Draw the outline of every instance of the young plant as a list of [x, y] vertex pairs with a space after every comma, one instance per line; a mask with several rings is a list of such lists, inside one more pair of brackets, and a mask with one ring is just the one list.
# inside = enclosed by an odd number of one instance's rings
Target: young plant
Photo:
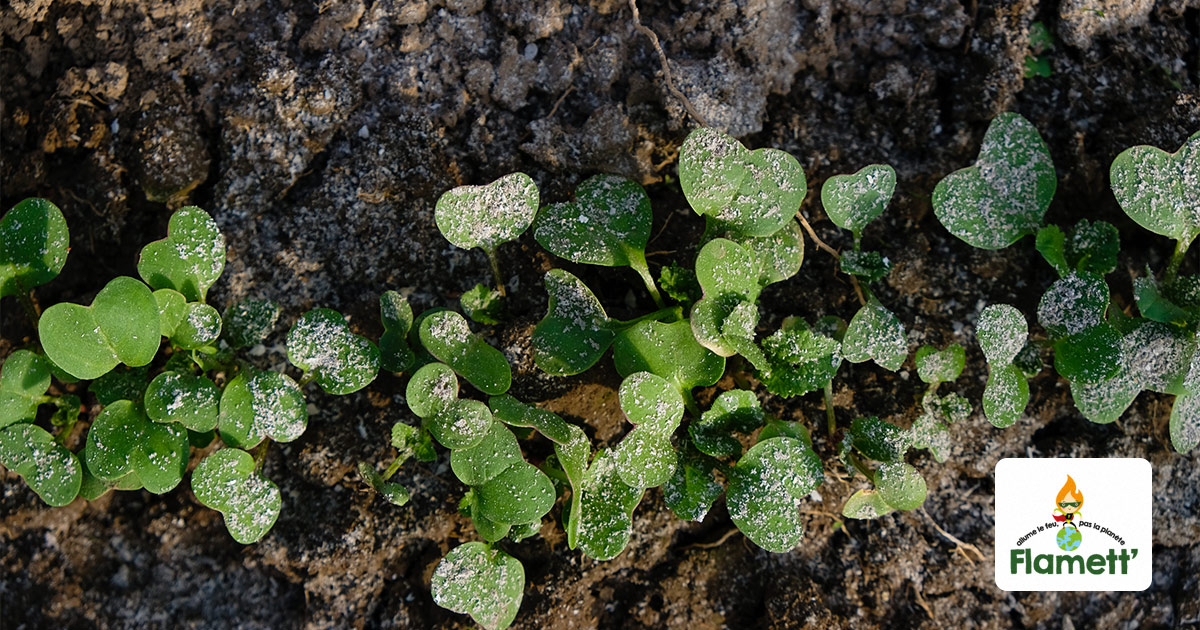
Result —
[[464, 249], [480, 248], [487, 254], [499, 296], [505, 295], [505, 284], [501, 276], [496, 252], [499, 245], [517, 238], [528, 228], [537, 213], [539, 197], [537, 186], [529, 176], [523, 173], [513, 173], [483, 186], [461, 186], [443, 194], [436, 204], [435, 221], [440, 232], [451, 244]]

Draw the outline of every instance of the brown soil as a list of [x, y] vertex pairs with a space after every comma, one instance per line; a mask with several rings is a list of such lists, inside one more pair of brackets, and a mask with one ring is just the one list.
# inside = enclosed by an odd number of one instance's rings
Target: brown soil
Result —
[[[956, 342], [968, 347], [968, 369], [954, 387], [976, 403], [976, 414], [952, 428], [954, 447], [946, 464], [915, 455], [931, 491], [923, 511], [832, 527], [843, 500], [865, 482], [837, 480], [818, 396], [766, 402], [773, 414], [809, 422], [831, 473], [806, 508], [808, 534], [791, 554], [770, 555], [735, 533], [721, 502], [699, 525], [673, 519], [655, 490], [637, 510], [631, 546], [618, 559], [600, 564], [567, 549], [560, 528], [547, 523], [541, 537], [506, 547], [526, 565], [528, 585], [515, 628], [1065, 627], [1182, 627], [1200, 621], [1200, 454], [1176, 455], [1166, 443], [1167, 397], [1143, 395], [1120, 422], [1102, 426], [1084, 421], [1051, 373], [1036, 377], [1027, 418], [1009, 430], [995, 430], [977, 410], [986, 372], [973, 327], [983, 304], [1009, 301], [1030, 314], [1053, 272], [1038, 260], [1029, 239], [1001, 252], [975, 251], [947, 234], [930, 212], [929, 195], [939, 177], [972, 161], [989, 118], [1001, 111], [1020, 111], [1043, 132], [1059, 170], [1059, 194], [1046, 219], [1066, 226], [1085, 216], [1118, 225], [1125, 245], [1113, 291], [1128, 302], [1128, 272], [1163, 263], [1171, 245], [1136, 228], [1118, 209], [1107, 186], [1107, 166], [1121, 149], [1139, 143], [1174, 149], [1200, 127], [1200, 2], [1190, 0], [1078, 2], [916, 0], [644, 2], [641, 17], [662, 39], [677, 84], [707, 121], [756, 146], [774, 146], [798, 156], [815, 191], [826, 178], [876, 161], [894, 164], [901, 184], [886, 216], [867, 230], [867, 242], [896, 263], [877, 293], [905, 321], [911, 347]], [[484, 255], [451, 248], [433, 228], [432, 205], [443, 190], [523, 169], [538, 181], [544, 201], [561, 200], [590, 173], [615, 171], [647, 183], [656, 206], [653, 265], [688, 261], [701, 228], [674, 184], [674, 157], [692, 122], [666, 88], [658, 59], [622, 0], [346, 0], [315, 3], [286, 0], [135, 2], [112, 0], [13, 0], [0, 10], [1, 206], [39, 195], [61, 206], [72, 229], [72, 253], [61, 278], [37, 291], [40, 302], [85, 301], [114, 274], [133, 275], [137, 249], [162, 234], [171, 208], [186, 201], [209, 209], [230, 239], [227, 272], [210, 296], [218, 308], [249, 295], [280, 301], [287, 322], [314, 304], [343, 310], [362, 333], [378, 335], [377, 295], [390, 287], [407, 290], [416, 308], [456, 305], [458, 293], [489, 277]], [[313, 394], [318, 412], [302, 440], [272, 450], [265, 470], [284, 492], [284, 511], [272, 532], [256, 546], [238, 546], [185, 486], [163, 496], [134, 491], [52, 510], [7, 471], [0, 500], [0, 609], [4, 628], [143, 627], [470, 627], [469, 620], [437, 608], [428, 593], [432, 567], [447, 550], [475, 534], [455, 508], [463, 490], [442, 460], [404, 465], [399, 477], [414, 491], [411, 505], [396, 508], [362, 488], [353, 466], [387, 458], [390, 423], [411, 418], [400, 400], [402, 380], [384, 375], [364, 393], [340, 398]], [[1147, 457], [1155, 469], [1155, 585], [1142, 593], [1004, 593], [992, 580], [993, 466], [1010, 455]], [[645, 311], [649, 302], [632, 275], [566, 265], [541, 252], [529, 234], [501, 250], [514, 292], [514, 322], [488, 331], [517, 363], [515, 394], [543, 402], [609, 445], [625, 430], [613, 393], [620, 379], [609, 366], [567, 380], [541, 377], [529, 366], [528, 332], [546, 308], [540, 277], [550, 266], [567, 266], [589, 283], [617, 318]], [[784, 316], [852, 315], [857, 302], [830, 259], [812, 247], [800, 275], [764, 294], [764, 326], [772, 330]], [[836, 386], [840, 422], [868, 413], [906, 425], [915, 417], [918, 388], [910, 363], [897, 375], [865, 365], [843, 367]], [[1055, 34], [1051, 77], [1024, 79], [1029, 25], [1039, 19]], [[2, 356], [32, 334], [15, 304], [4, 302]], [[824, 218], [812, 190], [803, 208], [822, 238], [840, 248], [850, 239]], [[936, 531], [934, 522], [989, 556], [978, 562]]]

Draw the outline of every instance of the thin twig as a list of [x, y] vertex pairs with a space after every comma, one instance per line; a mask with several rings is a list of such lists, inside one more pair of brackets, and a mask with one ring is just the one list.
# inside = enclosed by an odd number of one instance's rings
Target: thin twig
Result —
[[927, 613], [931, 620], [935, 620], [936, 618], [932, 610], [924, 598], [921, 590], [915, 582], [911, 582], [915, 593], [917, 602], [924, 610]]
[[552, 118], [570, 93], [575, 89], [574, 85], [572, 84], [565, 90], [561, 96], [557, 99], [552, 108], [546, 117], [547, 119]]
[[[818, 248], [826, 252], [839, 261], [841, 260], [840, 254], [817, 236], [814, 230], [803, 215], [798, 210], [796, 217]], [[866, 300], [856, 276], [850, 274], [850, 279], [856, 295], [861, 305], [866, 305]]]
[[658, 37], [654, 31], [641, 23], [639, 10], [635, 0], [628, 0], [631, 9], [635, 28], [650, 40], [659, 57], [663, 70], [665, 83], [668, 89], [683, 105], [688, 114], [700, 125], [704, 127], [708, 126], [704, 119], [695, 111], [689, 100], [674, 84], [667, 56], [661, 45]]
[[715, 541], [707, 543], [697, 543], [685, 546], [681, 549], [712, 549], [720, 546], [726, 542], [729, 538], [741, 531], [735, 527], [730, 529], [723, 534], [720, 538]]
[[939, 526], [929, 514], [922, 508], [917, 511], [925, 516], [936, 530], [944, 537], [957, 545], [955, 551], [961, 553], [969, 562], [975, 563], [966, 552], [971, 550], [976, 555], [977, 560], [981, 562], [985, 560], [985, 555], [975, 545], [965, 542], [954, 536]]

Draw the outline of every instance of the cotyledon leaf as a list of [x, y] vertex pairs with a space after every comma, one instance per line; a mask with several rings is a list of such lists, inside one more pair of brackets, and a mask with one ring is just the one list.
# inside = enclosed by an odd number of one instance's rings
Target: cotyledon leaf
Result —
[[225, 240], [215, 222], [207, 212], [195, 206], [188, 206], [175, 211], [169, 220], [167, 237], [148, 244], [143, 248], [137, 266], [139, 275], [154, 289], [170, 288], [180, 292], [191, 302], [205, 301], [207, 291], [222, 273], [225, 263]]
[[1039, 302], [1037, 314], [1039, 322], [1054, 338], [1076, 334], [1105, 322], [1105, 313], [1109, 303], [1110, 293], [1108, 285], [1100, 275], [1087, 273], [1075, 273], [1059, 279], [1052, 284], [1043, 295]]
[[965, 366], [965, 349], [957, 344], [952, 344], [943, 350], [938, 350], [932, 346], [923, 346], [919, 348], [914, 358], [918, 373], [922, 381], [933, 384], [953, 381], [958, 378]]
[[[487, 518], [495, 522], [512, 525], [529, 523], [539, 519], [549, 512], [553, 506], [556, 496], [552, 482], [542, 471], [518, 457], [518, 460], [491, 479], [474, 488], [478, 499], [480, 512]], [[512, 432], [504, 426], [503, 431]]]
[[610, 451], [600, 450], [584, 475], [579, 508], [570, 515], [576, 521], [578, 547], [588, 556], [599, 561], [609, 560], [620, 554], [629, 542], [632, 526], [632, 513], [643, 497], [644, 490], [631, 487], [623, 482], [616, 469], [615, 457]]
[[891, 166], [884, 164], [867, 165], [853, 174], [831, 176], [823, 185], [821, 191], [822, 205], [830, 219], [841, 228], [851, 231], [855, 238], [856, 242], [860, 240], [863, 229], [884, 211], [894, 192], [896, 181], [896, 174]]
[[858, 489], [847, 501], [842, 510], [843, 517], [857, 519], [871, 519], [886, 515], [894, 510], [882, 497], [877, 490], [870, 489]]
[[322, 389], [329, 393], [340, 395], [355, 392], [369, 384], [378, 373], [380, 356], [378, 348], [366, 338], [353, 333], [342, 315], [330, 309], [319, 308], [308, 311], [299, 318], [290, 330], [287, 339], [287, 350], [289, 361], [297, 367], [309, 373]]
[[1023, 236], [1037, 231], [1056, 190], [1056, 174], [1047, 145], [1033, 126], [1019, 114], [1008, 112], [994, 118], [984, 136], [977, 161], [974, 165], [950, 173], [936, 185], [932, 198], [935, 215], [953, 235], [975, 247], [983, 249], [999, 249], [1008, 246]]
[[448, 365], [475, 387], [489, 395], [499, 395], [507, 391], [511, 383], [511, 368], [503, 353], [489, 345], [480, 337], [472, 333], [466, 320], [461, 314], [453, 311], [440, 311], [422, 321], [419, 334], [422, 344], [435, 358]]
[[783, 553], [793, 548], [803, 536], [804, 528], [798, 513], [799, 502], [823, 481], [823, 472], [819, 458], [802, 440], [786, 437], [776, 437], [756, 443], [731, 470], [730, 484], [727, 493], [727, 506], [731, 517], [738, 529], [754, 542], [768, 551]]
[[429, 418], [445, 410], [458, 398], [459, 388], [457, 377], [450, 366], [440, 363], [429, 363], [417, 370], [410, 379], [406, 387], [406, 401], [411, 411], [420, 418]]
[[1025, 344], [1028, 337], [1028, 325], [1023, 315], [1015, 307], [1005, 304], [987, 306], [980, 315], [976, 333], [981, 348], [988, 362], [996, 366], [1012, 363]]
[[172, 289], [160, 289], [152, 292], [159, 309], [160, 331], [163, 337], [171, 337], [187, 313], [187, 299], [180, 293]]
[[224, 448], [203, 459], [193, 472], [191, 485], [196, 498], [206, 506], [219, 511], [223, 514], [226, 527], [232, 537], [241, 544], [251, 544], [261, 539], [275, 523], [281, 508], [281, 496], [278, 486], [255, 471], [255, 462], [248, 452], [234, 448]]
[[534, 360], [540, 369], [549, 374], [560, 376], [577, 374], [593, 366], [607, 350], [616, 335], [615, 329], [596, 297], [581, 280], [564, 270], [553, 269], [545, 275], [545, 287], [549, 297], [547, 314], [536, 326], [531, 339], [535, 354]]
[[415, 354], [408, 345], [407, 336], [413, 324], [413, 311], [406, 298], [395, 291], [387, 291], [380, 296], [380, 311], [384, 332], [379, 341], [379, 347], [381, 355], [381, 367], [385, 370], [395, 372], [403, 372], [412, 368], [415, 362]]
[[1138, 224], [1154, 233], [1170, 237], [1187, 246], [1200, 232], [1200, 131], [1186, 141], [1177, 152], [1170, 154], [1151, 146], [1139, 145], [1125, 150], [1114, 159], [1110, 171], [1111, 188], [1123, 210]]
[[479, 486], [493, 479], [515, 463], [523, 462], [520, 447], [514, 434], [503, 423], [493, 422], [487, 435], [479, 442], [472, 447], [451, 451], [451, 468], [457, 478], [468, 486]]
[[580, 184], [576, 191], [574, 201], [552, 204], [541, 210], [534, 224], [534, 237], [548, 251], [571, 262], [608, 266], [625, 266], [646, 267], [644, 253], [650, 234], [652, 219], [650, 200], [642, 186], [631, 180], [614, 175], [600, 174], [589, 178]]
[[62, 506], [71, 503], [79, 493], [82, 479], [82, 469], [76, 456], [64, 447], [58, 444], [47, 431], [33, 424], [19, 423], [0, 429], [0, 464], [21, 476], [35, 493], [50, 506]]
[[61, 211], [50, 201], [38, 198], [29, 198], [18, 203], [0, 218], [0, 298], [25, 292], [48, 282], [57, 276], [65, 263], [69, 249], [69, 232]]
[[301, 436], [307, 428], [308, 415], [306, 403], [299, 385], [285, 374], [251, 368], [240, 373], [227, 384], [219, 402], [219, 429], [222, 439], [227, 444], [241, 448], [250, 448], [261, 442], [265, 436], [279, 442], [290, 442]]
[[683, 321], [668, 323], [646, 320], [626, 329], [619, 334], [613, 343], [614, 362], [618, 372], [623, 377], [638, 372], [649, 372], [666, 379], [682, 392], [689, 393], [693, 388], [714, 385], [724, 372], [725, 359], [703, 347], [696, 341], [689, 322]]
[[747, 435], [762, 425], [766, 420], [756, 395], [750, 390], [734, 389], [722, 393], [713, 403], [709, 410], [705, 411], [700, 418], [689, 423], [688, 431], [694, 445], [701, 452], [714, 457], [724, 457], [740, 455], [742, 448], [741, 442], [733, 433], [739, 433]]
[[478, 401], [463, 399], [455, 399], [443, 410], [423, 419], [423, 425], [441, 445], [452, 450], [469, 448], [485, 438], [495, 420], [486, 404]]
[[21, 349], [10, 354], [0, 369], [0, 429], [12, 424], [26, 420], [33, 420], [37, 410], [51, 383], [51, 368], [49, 362], [43, 357], [29, 350]]
[[494, 251], [499, 244], [515, 239], [528, 228], [537, 213], [539, 202], [537, 186], [529, 176], [523, 173], [512, 173], [483, 186], [461, 186], [446, 192], [438, 199], [435, 209], [435, 221], [441, 234], [453, 245], [465, 249], [478, 247], [487, 251]]
[[795, 275], [802, 265], [804, 256], [804, 236], [799, 223], [793, 220], [772, 235], [759, 237], [738, 237], [731, 234], [730, 239], [751, 251], [759, 260], [760, 275], [758, 281], [761, 288], [785, 280]]
[[198, 432], [210, 431], [217, 426], [219, 419], [219, 407], [221, 392], [207, 376], [170, 371], [161, 373], [153, 379], [145, 390], [144, 401], [146, 414], [151, 420], [161, 423], [177, 422], [190, 430]]
[[524, 569], [520, 561], [498, 549], [481, 542], [470, 542], [452, 549], [439, 563], [432, 576], [431, 589], [435, 603], [446, 609], [471, 616], [474, 621], [487, 630], [500, 630], [509, 626], [515, 618], [521, 603], [525, 581]]
[[635, 428], [613, 449], [618, 473], [627, 485], [638, 488], [648, 488], [664, 484], [674, 472], [676, 457], [670, 438], [682, 419], [684, 404], [668, 381], [649, 372], [637, 372], [624, 379], [619, 391], [620, 406]]
[[889, 505], [896, 509], [903, 510], [912, 510], [921, 506], [924, 502], [927, 492], [926, 483], [917, 470], [910, 465], [902, 461], [882, 463], [875, 475], [876, 485], [880, 495]]
[[197, 302], [191, 302], [186, 305], [183, 316], [178, 323], [170, 339], [175, 344], [185, 350], [193, 350], [216, 342], [220, 335], [222, 328], [222, 320], [217, 310], [208, 304]]
[[1000, 428], [1011, 426], [1023, 415], [1029, 399], [1029, 387], [1025, 375], [1018, 366], [1009, 363], [998, 367], [992, 366], [982, 399], [985, 416], [992, 424]]
[[678, 461], [674, 474], [663, 486], [664, 500], [671, 511], [680, 519], [699, 522], [704, 520], [714, 501], [724, 492], [724, 488], [716, 479], [713, 473], [716, 464], [714, 460], [692, 448], [683, 448], [678, 453]]
[[898, 370], [907, 356], [907, 342], [902, 323], [893, 313], [877, 301], [873, 299], [858, 311], [851, 321], [842, 343], [842, 354], [846, 360], [855, 363], [863, 362], [869, 359], [873, 360], [880, 366], [892, 371]]
[[140, 281], [127, 277], [117, 277], [110, 281], [97, 295], [90, 306], [60, 302], [46, 309], [38, 322], [38, 334], [48, 358], [73, 377], [83, 380], [96, 379], [120, 363], [135, 367], [146, 365], [154, 358], [161, 342], [161, 327], [158, 304], [149, 288]]
[[252, 346], [265, 340], [274, 329], [279, 316], [279, 306], [274, 301], [255, 299], [245, 299], [226, 309], [223, 318], [224, 335], [232, 348]]
[[174, 424], [161, 424], [150, 421], [139, 404], [128, 401], [118, 401], [106, 407], [97, 417], [88, 432], [86, 454], [88, 470], [101, 481], [115, 481], [132, 472], [136, 474], [146, 489], [156, 494], [162, 494], [175, 488], [181, 480], [186, 469], [189, 450], [186, 430]]
[[910, 433], [875, 416], [854, 418], [850, 431], [854, 446], [871, 459], [884, 462], [896, 461], [902, 459], [911, 443]]
[[520, 427], [533, 428], [543, 435], [557, 444], [567, 444], [575, 437], [569, 424], [556, 414], [524, 403], [508, 395], [502, 395], [489, 398], [489, 406], [495, 418], [508, 425]]

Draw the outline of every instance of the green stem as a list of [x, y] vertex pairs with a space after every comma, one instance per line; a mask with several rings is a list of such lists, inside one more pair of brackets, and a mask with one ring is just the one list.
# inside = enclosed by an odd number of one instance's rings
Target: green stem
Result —
[[506, 296], [506, 288], [501, 276], [498, 260], [495, 249], [484, 249], [489, 261], [493, 277], [497, 290], [502, 298]]
[[827, 420], [827, 425], [831, 440], [836, 431], [836, 418], [834, 410], [832, 384], [832, 379], [825, 384], [823, 392]]
[[1189, 248], [1190, 241], [1178, 240], [1175, 250], [1168, 264], [1164, 277], [1164, 284], [1170, 285], [1174, 283], [1177, 277], [1178, 272]]
[[256, 473], [260, 472], [264, 463], [267, 450], [270, 443], [270, 439], [264, 439], [263, 441], [256, 450], [254, 457], [255, 465], [254, 469]]
[[407, 458], [398, 456], [392, 462], [382, 475], [381, 478], [385, 482], [389, 479], [396, 473]]
[[610, 320], [616, 325], [623, 328], [627, 328], [637, 324], [643, 321], [652, 320], [661, 321], [669, 317], [673, 322], [682, 319], [682, 307], [677, 305], [675, 306], [665, 307], [639, 317], [629, 320]]
[[863, 474], [873, 485], [875, 483], [875, 479], [874, 475], [871, 471], [857, 456], [852, 453], [848, 453], [848, 458], [859, 473]]
[[664, 307], [664, 303], [656, 284], [649, 270], [648, 265], [642, 252], [636, 252], [636, 256], [631, 256], [630, 265], [641, 277], [646, 287], [655, 303], [660, 309]]
[[315, 374], [310, 371], [311, 370], [307, 370], [302, 373], [300, 380], [298, 382], [298, 386], [302, 389], [310, 382], [315, 378]]
[[701, 417], [702, 413], [696, 400], [691, 392], [685, 390], [683, 393], [685, 408], [692, 414], [693, 418], [698, 419]]

